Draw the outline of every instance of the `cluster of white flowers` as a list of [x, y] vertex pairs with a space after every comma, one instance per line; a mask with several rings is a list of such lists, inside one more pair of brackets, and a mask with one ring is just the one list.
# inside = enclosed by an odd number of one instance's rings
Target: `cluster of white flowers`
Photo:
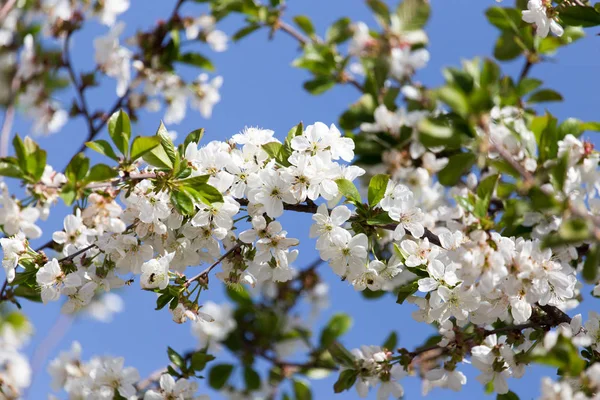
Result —
[[[586, 369], [585, 373], [578, 379], [567, 379], [557, 382], [546, 376], [542, 379], [540, 400], [552, 400], [556, 399], [567, 400], [584, 400], [597, 398], [597, 394], [600, 389], [600, 363], [595, 363]], [[588, 392], [586, 394], [585, 388]]]
[[23, 391], [31, 384], [32, 371], [27, 357], [21, 353], [22, 348], [28, 343], [32, 333], [32, 327], [26, 318], [21, 314], [17, 312], [13, 312], [8, 314], [3, 314], [0, 323], [0, 390], [3, 398], [10, 399], [16, 399], [21, 398]]
[[[272, 131], [250, 128], [235, 136], [228, 142], [211, 142], [200, 148], [191, 142], [185, 150], [185, 162], [193, 168], [192, 176], [208, 176], [208, 183], [221, 192], [225, 200], [209, 205], [196, 201], [197, 212], [189, 217], [183, 217], [174, 207], [166, 191], [156, 191], [151, 179], [140, 180], [130, 192], [118, 199], [118, 191], [91, 193], [86, 207], [65, 218], [64, 229], [53, 233], [53, 242], [62, 245], [62, 257], [52, 258], [37, 270], [36, 277], [44, 302], [57, 301], [62, 295], [68, 299], [63, 306], [63, 312], [73, 313], [89, 304], [98, 290], [109, 291], [123, 286], [129, 273], [138, 275], [143, 289], [165, 289], [172, 278], [184, 272], [188, 266], [212, 263], [220, 257], [222, 248], [231, 249], [237, 241], [234, 220], [242, 211], [252, 223], [251, 228], [239, 233], [240, 242], [246, 250], [242, 259], [233, 257], [223, 260], [223, 272], [216, 276], [229, 283], [285, 282], [293, 278], [294, 274], [291, 264], [297, 257], [297, 239], [288, 238], [280, 223], [273, 219], [282, 215], [285, 206], [323, 199], [334, 205], [341, 200], [336, 180], [340, 178], [353, 180], [364, 172], [361, 168], [340, 164], [339, 160], [350, 161], [353, 157], [353, 141], [342, 136], [335, 126], [315, 123], [283, 145], [274, 138]], [[369, 271], [381, 267], [374, 261], [367, 270], [366, 235], [353, 236], [339, 226], [351, 215], [349, 209], [344, 206], [337, 207], [341, 213], [333, 213], [337, 229], [327, 233], [327, 206], [321, 205], [318, 215], [323, 215], [319, 244], [341, 276], [345, 274], [342, 259], [347, 257], [357, 286], [369, 284]], [[39, 214], [38, 208], [22, 207], [6, 194], [0, 213], [6, 232], [15, 236], [1, 240], [4, 250], [4, 266], [10, 278], [14, 277], [16, 267], [37, 254], [28, 247], [26, 239], [38, 237], [41, 232], [33, 223]], [[416, 235], [424, 229], [411, 221], [420, 215], [407, 192], [390, 205], [390, 215], [400, 223], [398, 231], [405, 228]], [[45, 175], [49, 185], [45, 191], [43, 183], [32, 185], [31, 190], [46, 200], [42, 209], [55, 199], [56, 184], [64, 183], [64, 177], [48, 168]], [[290, 146], [289, 166], [278, 165], [261, 146], [267, 145]], [[174, 320], [181, 322], [199, 315], [206, 321], [212, 317], [179, 305], [175, 310]], [[360, 253], [360, 261], [344, 255], [344, 244], [353, 241], [348, 248]], [[396, 273], [390, 269], [387, 274], [391, 277]], [[240, 202], [248, 205], [244, 211]]]
[[[391, 76], [401, 82], [410, 77], [418, 70], [424, 68], [429, 61], [430, 57], [429, 51], [423, 47], [413, 49], [413, 46], [427, 43], [428, 39], [424, 31], [420, 30], [405, 30], [401, 22], [398, 17], [394, 14], [391, 26], [386, 28], [388, 42], [386, 47], [379, 43], [380, 38], [372, 35], [367, 25], [363, 22], [356, 23], [353, 28], [354, 32], [352, 40], [349, 46], [349, 54], [359, 57], [378, 55], [382, 48], [391, 48], [388, 57]], [[356, 73], [365, 74], [361, 65], [353, 64], [350, 70]]]
[[207, 347], [210, 353], [219, 349], [219, 342], [223, 341], [227, 336], [231, 332], [238, 326], [233, 318], [233, 309], [227, 304], [220, 305], [209, 301], [204, 304], [202, 308], [203, 312], [212, 317], [212, 320], [198, 319], [192, 324], [192, 334], [198, 338], [198, 347], [203, 348]]
[[187, 39], [192, 40], [196, 39], [200, 36], [203, 36], [206, 41], [215, 52], [222, 52], [227, 49], [228, 36], [222, 31], [215, 29], [215, 18], [210, 15], [202, 15], [186, 23], [186, 27], [185, 31]]
[[130, 0], [105, 0], [101, 2], [94, 3], [92, 8], [89, 3], [75, 3], [68, 0], [42, 0], [40, 12], [46, 15], [47, 23], [54, 24], [60, 20], [65, 21], [71, 19], [76, 12], [85, 13], [97, 18], [103, 25], [111, 26], [115, 24], [117, 17], [127, 11], [130, 5]]
[[360, 397], [367, 397], [369, 389], [379, 386], [377, 394], [377, 399], [388, 399], [390, 395], [394, 398], [401, 398], [404, 394], [404, 389], [398, 381], [408, 375], [400, 364], [391, 364], [389, 361], [391, 354], [385, 350], [378, 346], [361, 346], [361, 349], [353, 349], [352, 354], [355, 358], [355, 370], [359, 371], [355, 387]]
[[33, 132], [38, 133], [49, 134], [57, 132], [65, 125], [68, 119], [68, 112], [62, 108], [59, 102], [51, 98], [48, 94], [43, 81], [38, 81], [32, 78], [37, 78], [39, 74], [44, 73], [44, 68], [36, 54], [34, 40], [31, 35], [27, 35], [24, 41], [23, 49], [20, 55], [16, 77], [24, 81], [31, 81], [27, 85], [24, 93], [19, 96], [19, 101], [31, 119], [34, 123]]
[[163, 72], [149, 68], [137, 59], [132, 64], [140, 77], [144, 77], [145, 83], [142, 92], [131, 94], [131, 101], [138, 107], [143, 107], [152, 112], [158, 112], [161, 108], [161, 99], [165, 100], [167, 107], [164, 117], [165, 124], [178, 124], [186, 117], [188, 100], [192, 108], [200, 112], [203, 117], [208, 118], [212, 115], [213, 108], [220, 100], [219, 90], [223, 83], [223, 79], [220, 75], [209, 80], [208, 74], [201, 73], [194, 82], [188, 83], [184, 82], [179, 76], [172, 72]]
[[[20, 91], [17, 101], [33, 122], [33, 133], [50, 134], [60, 131], [70, 116], [53, 94], [53, 82], [62, 79], [57, 68], [56, 76], [48, 76], [48, 62], [43, 45], [49, 35], [64, 37], [64, 22], [84, 18], [98, 18], [100, 22], [110, 28], [108, 34], [94, 38], [95, 60], [99, 71], [116, 80], [116, 94], [120, 97], [132, 96], [131, 105], [156, 111], [160, 109], [162, 99], [168, 105], [164, 120], [168, 123], [179, 123], [185, 115], [188, 98], [193, 108], [198, 110], [205, 118], [209, 118], [215, 104], [220, 101], [219, 89], [223, 81], [222, 77], [218, 76], [209, 81], [207, 74], [201, 74], [194, 82], [186, 83], [174, 72], [168, 72], [161, 69], [159, 55], [145, 66], [134, 51], [120, 42], [125, 26], [124, 21], [117, 21], [117, 17], [129, 9], [130, 0], [108, 0], [90, 3], [77, 3], [67, 0], [45, 0], [38, 4], [23, 6], [19, 1], [0, 22], [0, 43], [3, 49], [12, 49], [0, 55], [0, 75], [11, 76], [16, 68], [13, 81], [4, 82], [0, 91], [0, 99], [10, 100], [15, 97], [15, 91]], [[186, 36], [191, 40], [201, 39], [210, 45], [213, 51], [226, 51], [228, 38], [224, 32], [216, 29], [214, 16], [203, 15], [195, 19], [187, 18], [183, 20]], [[26, 34], [21, 49], [13, 43], [19, 36], [14, 34], [23, 28], [17, 23], [22, 19], [28, 23], [39, 20], [43, 21], [43, 29], [39, 35]], [[79, 81], [77, 90], [82, 90], [88, 83]], [[135, 79], [132, 75], [132, 65], [137, 73]], [[141, 92], [134, 92], [133, 88], [142, 88]], [[137, 37], [129, 41], [136, 45]]]
[[165, 373], [157, 380], [158, 387], [148, 390], [141, 396], [137, 387], [140, 382], [140, 376], [136, 368], [124, 366], [124, 359], [106, 356], [93, 358], [86, 362], [81, 359], [81, 347], [78, 342], [74, 342], [70, 350], [61, 352], [58, 357], [51, 361], [48, 367], [48, 371], [52, 379], [52, 388], [56, 391], [64, 390], [71, 399], [95, 398], [102, 399], [112, 399], [116, 397], [131, 400], [137, 399], [152, 400], [165, 400], [169, 399], [192, 400], [208, 399], [204, 396], [196, 396], [198, 384], [183, 378], [175, 380], [172, 376]]

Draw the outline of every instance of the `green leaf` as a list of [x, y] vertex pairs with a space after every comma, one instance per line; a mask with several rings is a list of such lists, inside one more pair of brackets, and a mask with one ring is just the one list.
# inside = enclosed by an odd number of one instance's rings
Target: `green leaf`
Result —
[[557, 232], [550, 233], [544, 240], [543, 243], [544, 247], [558, 246], [577, 243], [584, 241], [590, 238], [590, 231], [587, 220], [578, 218], [576, 219], [569, 219], [561, 224]]
[[276, 142], [269, 142], [269, 143], [262, 145], [263, 150], [272, 158], [276, 160], [278, 164], [286, 167], [291, 165], [288, 160], [289, 157], [292, 153], [291, 148], [287, 147], [280, 143]]
[[308, 17], [304, 15], [298, 15], [293, 18], [294, 21], [303, 32], [309, 36], [313, 36], [315, 33], [315, 29], [309, 17]]
[[374, 226], [390, 224], [396, 222], [390, 218], [388, 213], [387, 212], [383, 212], [378, 214], [373, 217], [367, 219], [367, 223]]
[[189, 216], [195, 213], [195, 209], [194, 200], [189, 194], [189, 193], [183, 190], [180, 191], [176, 190], [172, 190], [170, 198], [171, 202], [175, 207], [179, 213], [185, 216]]
[[345, 366], [353, 366], [355, 359], [353, 355], [339, 342], [336, 341], [330, 345], [327, 349], [330, 354], [335, 361], [339, 364]]
[[413, 295], [418, 289], [418, 281], [416, 280], [414, 281], [404, 285], [397, 289], [396, 288], [397, 294], [397, 298], [396, 303], [401, 304], [411, 295]]
[[334, 393], [340, 393], [351, 388], [356, 381], [358, 375], [358, 371], [348, 369], [341, 372], [339, 378], [334, 384]]
[[441, 101], [445, 103], [454, 111], [458, 114], [464, 117], [469, 113], [470, 109], [469, 103], [468, 99], [462, 91], [455, 87], [447, 85], [440, 88], [436, 91], [437, 96]]
[[514, 393], [515, 392], [510, 391], [504, 394], [498, 394], [497, 396], [497, 400], [519, 400], [519, 396]]
[[105, 140], [99, 140], [91, 142], [86, 142], [85, 145], [89, 148], [116, 161], [119, 161], [119, 157], [117, 156], [109, 142]]
[[586, 259], [583, 267], [582, 276], [586, 282], [591, 284], [596, 283], [597, 279], [598, 267], [600, 264], [600, 246], [595, 244], [587, 251]]
[[204, 351], [198, 351], [194, 353], [193, 353], [191, 357], [191, 365], [195, 372], [201, 371], [205, 368], [207, 363], [215, 359], [216, 358], [212, 355], [208, 354]]
[[390, 19], [390, 12], [387, 6], [383, 1], [379, 0], [366, 0], [367, 5], [384, 26], [388, 26]]
[[259, 375], [255, 370], [250, 367], [245, 367], [244, 370], [244, 380], [246, 385], [246, 389], [249, 391], [254, 391], [259, 389], [261, 385], [261, 380]]
[[564, 154], [558, 161], [556, 165], [552, 168], [551, 172], [554, 179], [556, 188], [561, 192], [563, 188], [567, 177], [567, 173], [569, 165], [569, 154]]
[[217, 389], [221, 389], [225, 384], [228, 380], [234, 368], [234, 366], [230, 364], [219, 364], [212, 367], [209, 373], [209, 383], [212, 388]]
[[183, 186], [187, 186], [191, 188], [197, 188], [197, 186], [207, 183], [210, 177], [210, 175], [202, 175], [194, 177], [180, 180], [177, 181], [178, 184]]
[[351, 21], [348, 17], [343, 17], [334, 22], [328, 29], [325, 36], [327, 43], [333, 43], [337, 44], [342, 43], [352, 37], [353, 33], [351, 27]]
[[173, 295], [167, 292], [166, 292], [158, 296], [155, 310], [159, 310], [163, 308], [173, 299]]
[[18, 297], [20, 297], [36, 302], [41, 302], [41, 294], [37, 289], [30, 287], [22, 285], [20, 285], [13, 289], [13, 294]]
[[217, 189], [210, 185], [205, 183], [206, 184], [196, 184], [193, 188], [189, 186], [184, 186], [180, 188], [184, 191], [192, 198], [197, 202], [202, 202], [206, 204], [211, 205], [215, 203], [221, 203], [224, 201], [221, 193]]
[[119, 110], [111, 116], [108, 122], [108, 128], [109, 134], [113, 142], [120, 151], [126, 156], [128, 155], [129, 142], [131, 134], [131, 125], [129, 117], [123, 110]]
[[298, 379], [293, 379], [293, 387], [296, 400], [312, 400], [312, 393], [309, 385], [306, 381]]
[[201, 68], [211, 72], [215, 70], [214, 66], [209, 59], [198, 53], [193, 53], [189, 52], [180, 55], [177, 61], [183, 63]]
[[185, 139], [183, 145], [184, 150], [186, 149], [189, 144], [190, 143], [194, 143], [199, 144], [203, 137], [205, 132], [205, 128], [201, 128], [193, 131], [188, 134]]
[[101, 182], [106, 181], [118, 176], [118, 172], [114, 169], [104, 164], [97, 164], [92, 167], [89, 172], [86, 178], [86, 182]]
[[261, 25], [254, 23], [242, 28], [232, 35], [231, 39], [235, 42], [240, 40], [250, 34], [259, 29], [260, 29]]
[[338, 184], [338, 189], [341, 195], [345, 197], [349, 202], [356, 204], [361, 204], [362, 200], [359, 192], [355, 185], [350, 181], [344, 178], [341, 178], [334, 181]]
[[321, 333], [320, 341], [321, 347], [326, 348], [335, 342], [337, 338], [338, 338], [350, 329], [352, 322], [351, 317], [346, 314], [342, 313], [337, 313], [331, 318]]
[[517, 87], [517, 92], [520, 97], [521, 97], [533, 91], [542, 85], [542, 81], [538, 79], [525, 77], [525, 78], [521, 79], [518, 84]]
[[396, 13], [400, 19], [402, 30], [407, 31], [419, 30], [425, 26], [430, 16], [430, 5], [428, 1], [424, 0], [403, 0], [398, 6]]
[[175, 148], [169, 135], [163, 123], [161, 122], [156, 134], [160, 141], [160, 145], [155, 147], [151, 150], [143, 155], [143, 159], [149, 164], [158, 168], [173, 169], [179, 161], [179, 155]]
[[565, 27], [563, 35], [561, 37], [553, 36], [549, 36], [541, 40], [537, 48], [537, 51], [542, 54], [550, 54], [554, 53], [557, 49], [563, 46], [570, 44], [584, 37], [585, 33], [581, 27], [568, 26]]
[[138, 159], [148, 152], [160, 145], [161, 141], [159, 137], [155, 136], [148, 137], [138, 136], [133, 141], [131, 145], [130, 156], [130, 160], [134, 161]]
[[27, 161], [28, 155], [24, 143], [18, 134], [13, 138], [13, 145], [15, 152], [15, 154], [18, 164], [23, 172], [28, 172], [28, 168]]
[[454, 155], [449, 158], [448, 163], [443, 169], [439, 171], [438, 178], [440, 183], [446, 186], [454, 186], [460, 179], [462, 175], [468, 172], [476, 161], [476, 154], [470, 153], [459, 153]]
[[538, 164], [542, 164], [539, 161], [543, 161], [555, 158], [558, 151], [558, 140], [557, 119], [547, 112], [546, 116], [534, 118], [531, 128], [538, 140], [538, 145], [540, 154]]
[[372, 177], [369, 184], [368, 191], [368, 200], [369, 204], [372, 208], [376, 206], [383, 198], [389, 181], [389, 175], [385, 174], [379, 174]]
[[12, 163], [2, 161], [1, 163], [0, 161], [0, 175], [3, 176], [11, 177], [16, 178], [22, 178], [23, 174], [23, 173], [20, 168], [16, 165]]
[[174, 165], [179, 156], [168, 132], [161, 120], [161, 122], [158, 129], [156, 135], [160, 138], [162, 147], [169, 158]]
[[335, 81], [332, 77], [326, 76], [319, 76], [311, 80], [307, 81], [303, 84], [304, 89], [310, 93], [314, 95], [318, 95], [323, 93], [335, 86]]
[[584, 6], [575, 6], [569, 5], [569, 6], [561, 8], [559, 16], [562, 21], [565, 25], [587, 27], [592, 27], [600, 25], [600, 13], [592, 7]]
[[585, 369], [586, 363], [579, 355], [578, 348], [572, 343], [571, 339], [560, 335], [554, 347], [548, 351], [540, 355], [535, 355], [532, 357], [533, 361], [542, 364], [553, 366], [559, 369], [558, 374], [563, 376], [576, 377]]
[[520, 34], [519, 26], [521, 19], [521, 12], [514, 8], [504, 8], [495, 6], [487, 9], [485, 14], [489, 22], [496, 27], [503, 31], [511, 31], [516, 34]]
[[532, 104], [536, 103], [547, 102], [562, 101], [563, 99], [562, 95], [554, 90], [548, 89], [542, 89], [532, 94], [527, 101], [528, 103]]
[[60, 193], [60, 197], [62, 198], [66, 205], [70, 205], [73, 203], [77, 196], [77, 194], [74, 189], [71, 185], [67, 185], [62, 188], [62, 189]]
[[382, 347], [388, 350], [393, 352], [397, 345], [397, 342], [398, 338], [397, 333], [394, 331], [390, 333], [390, 334], [386, 339], [383, 344]]
[[499, 178], [499, 174], [494, 174], [482, 179], [477, 188], [477, 200], [475, 206], [475, 215], [481, 218], [485, 217], [487, 213], [492, 196]]
[[496, 42], [494, 50], [494, 57], [502, 61], [507, 61], [515, 59], [523, 53], [524, 49], [517, 40], [517, 37], [513, 33], [505, 30]]
[[582, 124], [582, 130], [585, 131], [591, 131], [600, 132], [600, 122], [585, 122], [583, 123]]
[[167, 350], [168, 356], [170, 361], [177, 366], [177, 367], [182, 368], [186, 365], [181, 355], [176, 352], [175, 350], [170, 347], [169, 346]]
[[89, 159], [82, 153], [77, 153], [71, 160], [67, 166], [65, 170], [65, 175], [70, 183], [76, 183], [83, 180], [86, 176], [88, 172], [89, 164]]

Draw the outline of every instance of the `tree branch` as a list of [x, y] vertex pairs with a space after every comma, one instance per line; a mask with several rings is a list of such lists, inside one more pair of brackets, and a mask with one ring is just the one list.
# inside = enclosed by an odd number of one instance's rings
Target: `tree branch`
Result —
[[[321, 40], [317, 38], [310, 38], [305, 36], [288, 23], [279, 19], [276, 23], [273, 28], [275, 30], [280, 30], [284, 32], [297, 41], [303, 47], [310, 43], [322, 44]], [[341, 76], [341, 83], [345, 83], [350, 84], [355, 87], [361, 92], [365, 92], [363, 86], [354, 78], [346, 73]]]
[[188, 287], [192, 282], [197, 281], [207, 281], [208, 275], [211, 271], [225, 259], [232, 254], [238, 250], [242, 247], [242, 243], [238, 243], [226, 252], [216, 261], [208, 267], [203, 271], [191, 278], [187, 280], [184, 284], [185, 287]]

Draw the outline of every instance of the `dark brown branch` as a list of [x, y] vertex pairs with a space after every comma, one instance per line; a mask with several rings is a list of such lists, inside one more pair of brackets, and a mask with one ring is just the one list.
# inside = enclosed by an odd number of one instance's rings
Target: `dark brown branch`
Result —
[[[479, 329], [479, 331], [459, 339], [451, 343], [461, 343], [466, 344], [469, 349], [481, 343], [474, 341], [478, 338], [485, 338], [494, 334], [505, 334], [513, 332], [519, 333], [526, 329], [532, 328], [548, 330], [562, 323], [569, 323], [572, 319], [561, 310], [556, 307], [548, 305], [537, 305], [540, 309], [546, 313], [547, 319], [538, 322], [532, 321], [523, 324], [511, 325], [489, 330], [483, 330]], [[425, 347], [419, 348], [408, 354], [413, 358], [424, 353], [437, 350], [443, 352], [447, 350], [449, 346], [432, 345]]]

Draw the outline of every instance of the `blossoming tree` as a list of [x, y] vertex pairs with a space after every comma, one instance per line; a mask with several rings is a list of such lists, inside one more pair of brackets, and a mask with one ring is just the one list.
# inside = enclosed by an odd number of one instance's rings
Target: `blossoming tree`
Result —
[[[5, 0], [0, 7], [0, 100], [5, 110], [0, 142], [2, 186], [0, 222], [5, 280], [1, 288], [0, 397], [20, 399], [32, 380], [28, 360], [19, 352], [32, 327], [19, 309], [23, 302], [62, 302], [62, 313], [73, 314], [91, 310], [103, 316], [119, 303], [111, 292], [117, 289], [155, 292], [156, 312], [171, 312], [174, 323], [188, 323], [202, 346], [182, 353], [167, 346], [164, 368], [145, 378], [118, 356], [82, 359], [78, 342], [48, 365], [55, 391], [72, 399], [201, 399], [208, 385], [232, 398], [311, 399], [310, 379], [332, 372], [339, 376], [330, 393], [355, 390], [363, 397], [376, 387], [378, 399], [403, 397], [402, 379], [421, 379], [425, 393], [434, 388], [458, 391], [465, 385], [482, 385], [501, 399], [519, 398], [509, 388], [510, 380], [522, 378], [534, 363], [557, 367], [557, 375], [541, 381], [542, 399], [597, 398], [600, 394], [600, 314], [577, 315], [577, 304], [600, 294], [600, 196], [599, 152], [579, 138], [585, 131], [600, 131], [600, 124], [537, 113], [536, 104], [563, 99], [533, 76], [535, 65], [576, 40], [583, 40], [585, 28], [600, 25], [600, 5], [586, 0], [517, 0], [515, 4], [491, 5], [485, 16], [499, 31], [493, 59], [475, 59], [442, 71], [446, 82], [437, 88], [413, 81], [415, 71], [428, 65], [426, 24], [431, 10], [428, 0], [405, 0], [393, 7], [379, 0], [367, 0], [379, 27], [341, 17], [320, 36], [308, 16], [287, 17], [283, 0], [173, 0], [172, 14], [156, 25], [125, 39], [119, 16], [129, 8], [129, 0]], [[176, 144], [165, 126], [185, 119], [187, 104], [207, 118], [220, 99], [221, 76], [208, 77], [214, 66], [206, 56], [183, 45], [183, 39], [218, 52], [258, 30], [269, 30], [271, 35], [288, 34], [302, 49], [293, 65], [312, 74], [303, 87], [315, 96], [342, 84], [356, 88], [357, 100], [342, 114], [325, 123], [298, 124], [281, 136], [268, 129], [248, 128], [224, 141], [203, 141], [204, 129], [197, 129]], [[320, 332], [290, 316], [307, 299], [316, 311], [328, 299], [323, 274], [334, 274], [366, 298], [382, 297], [414, 310], [413, 318], [439, 331], [417, 348], [399, 348], [395, 332], [382, 345], [371, 343], [349, 351], [342, 336], [350, 328], [350, 316], [338, 312]], [[70, 119], [83, 119], [87, 128], [82, 147], [61, 173], [46, 163], [46, 152], [31, 137], [22, 138], [11, 130], [17, 108], [34, 121], [33, 133], [58, 133]], [[95, 39], [95, 69], [76, 71], [71, 57], [71, 39], [93, 19], [108, 27], [108, 33]], [[303, 239], [313, 242], [320, 258], [307, 266], [297, 261], [299, 239], [289, 237], [279, 217], [296, 213], [312, 214], [313, 224]], [[140, 110], [165, 111], [154, 135], [132, 137], [131, 125]], [[87, 104], [88, 92], [108, 76], [115, 86], [115, 100], [96, 111]], [[70, 207], [62, 229], [45, 235], [37, 224], [60, 202]], [[245, 23], [230, 38], [217, 27], [218, 21], [240, 13]], [[207, 299], [216, 285], [226, 285], [230, 303], [217, 304]], [[517, 59], [524, 63], [521, 73], [514, 78], [502, 72], [502, 62]], [[199, 77], [190, 83], [177, 74], [179, 63], [199, 69]], [[69, 87], [77, 94], [71, 105], [59, 103], [53, 95]], [[207, 3], [206, 15], [186, 15], [187, 2]], [[481, 373], [469, 383], [460, 366], [469, 361]], [[95, 151], [105, 157], [105, 163], [92, 164], [85, 153]], [[236, 362], [219, 360], [224, 348]], [[302, 350], [302, 361], [289, 356]]]

